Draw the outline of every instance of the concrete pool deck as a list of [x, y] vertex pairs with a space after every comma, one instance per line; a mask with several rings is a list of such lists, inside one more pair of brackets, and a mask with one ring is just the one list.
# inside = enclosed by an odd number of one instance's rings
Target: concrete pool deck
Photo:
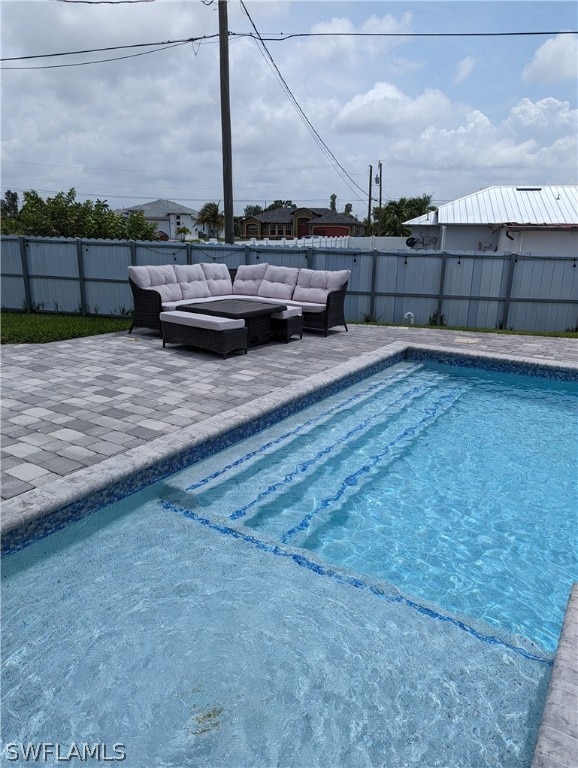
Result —
[[[353, 325], [348, 333], [336, 330], [327, 337], [311, 333], [288, 344], [278, 343], [251, 349], [248, 355], [232, 356], [226, 360], [173, 345], [163, 350], [158, 336], [147, 332], [113, 334], [41, 345], [7, 345], [2, 348], [2, 529], [5, 533], [37, 524], [38, 519], [98, 489], [152, 467], [161, 457], [168, 457], [232, 428], [409, 346], [542, 365], [554, 365], [578, 371], [578, 340], [571, 339]], [[578, 690], [575, 649], [578, 626], [575, 601], [569, 609], [550, 690], [534, 763], [535, 768], [578, 765], [578, 729], [572, 711]]]

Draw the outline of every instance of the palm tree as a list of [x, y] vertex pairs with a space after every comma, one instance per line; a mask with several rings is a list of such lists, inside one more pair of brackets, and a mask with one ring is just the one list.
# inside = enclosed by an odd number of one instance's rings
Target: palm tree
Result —
[[224, 227], [224, 213], [219, 210], [219, 203], [211, 202], [206, 202], [199, 212], [196, 219], [197, 223], [204, 227], [206, 226], [210, 237], [217, 237]]
[[383, 208], [373, 208], [373, 216], [376, 223], [377, 234], [389, 236], [406, 236], [410, 234], [410, 230], [403, 226], [403, 222], [435, 210], [435, 207], [431, 205], [432, 195], [423, 194], [421, 197], [402, 198], [388, 202]]

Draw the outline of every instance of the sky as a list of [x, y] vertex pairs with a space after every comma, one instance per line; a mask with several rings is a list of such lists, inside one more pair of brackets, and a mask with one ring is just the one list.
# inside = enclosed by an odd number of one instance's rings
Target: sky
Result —
[[[360, 220], [368, 216], [370, 167], [373, 203], [428, 194], [437, 206], [494, 185], [577, 185], [577, 7], [575, 2], [486, 0], [379, 2], [324, 0], [229, 0], [227, 8], [234, 214], [243, 215], [246, 206], [288, 199], [301, 206], [328, 207], [335, 193], [339, 212], [349, 203]], [[219, 4], [210, 0], [152, 0], [120, 3], [65, 0], [1, 0], [2, 79], [0, 192], [35, 190], [44, 198], [75, 187], [78, 199], [106, 199], [112, 208], [129, 207], [163, 197], [199, 211], [205, 202], [223, 202]], [[46, 58], [15, 58], [163, 42], [174, 43]], [[504, 37], [503, 32], [543, 33]], [[381, 162], [381, 186], [375, 179]]]

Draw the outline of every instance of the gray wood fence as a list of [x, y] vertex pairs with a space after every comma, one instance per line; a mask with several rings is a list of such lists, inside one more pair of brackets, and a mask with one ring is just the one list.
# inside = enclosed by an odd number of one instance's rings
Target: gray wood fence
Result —
[[1, 303], [2, 309], [120, 316], [129, 315], [132, 309], [132, 296], [128, 285], [127, 270], [129, 265], [189, 264], [218, 261], [233, 269], [242, 264], [265, 262], [277, 265], [327, 270], [351, 269], [351, 274], [345, 308], [347, 319], [352, 322], [370, 320], [396, 324], [408, 324], [410, 312], [416, 325], [436, 324], [468, 328], [497, 328], [532, 331], [562, 331], [578, 329], [578, 259], [572, 257], [516, 255], [504, 253], [379, 251], [279, 246], [266, 246], [60, 239], [4, 236], [2, 240]]

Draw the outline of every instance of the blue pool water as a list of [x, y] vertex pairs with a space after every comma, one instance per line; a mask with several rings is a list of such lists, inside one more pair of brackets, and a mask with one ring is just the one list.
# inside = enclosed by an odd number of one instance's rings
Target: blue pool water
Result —
[[576, 546], [577, 446], [578, 403], [574, 384], [405, 362], [356, 386], [345, 398], [337, 395], [308, 410], [306, 419], [296, 416], [246, 444], [244, 453], [236, 447], [175, 477], [170, 484], [188, 492], [184, 505], [197, 511], [207, 510], [273, 536], [281, 542], [319, 553], [326, 561], [387, 580], [409, 594], [425, 598], [448, 610], [480, 619], [534, 641], [546, 650], [555, 651], [569, 589], [578, 574]]
[[265, 768], [404, 768], [411, 766], [450, 768], [529, 768], [564, 605], [576, 565], [571, 543], [575, 540], [576, 401], [569, 384], [407, 363], [394, 367], [80, 521], [3, 559], [2, 744], [77, 743], [123, 744], [126, 767]]

